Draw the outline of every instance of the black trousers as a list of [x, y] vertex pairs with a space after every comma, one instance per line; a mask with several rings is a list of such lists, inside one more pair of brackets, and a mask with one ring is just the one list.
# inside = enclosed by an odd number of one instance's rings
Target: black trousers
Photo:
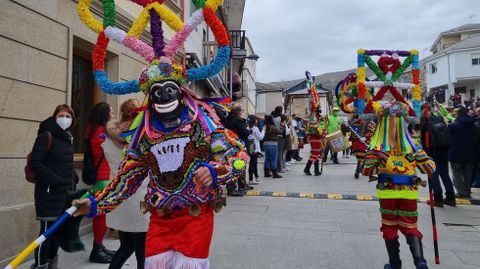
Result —
[[120, 246], [113, 257], [109, 267], [109, 269], [120, 269], [124, 264], [129, 257], [135, 252], [137, 263], [137, 269], [143, 269], [145, 262], [145, 250], [146, 236], [146, 232], [126, 232], [118, 231], [120, 243]]
[[[48, 261], [48, 260], [53, 258], [57, 256], [59, 247], [56, 234], [54, 233], [35, 250], [35, 265], [38, 266], [45, 265]], [[49, 228], [54, 224], [54, 221], [40, 221], [40, 229], [39, 236], [41, 235]]]
[[258, 172], [258, 167], [257, 165], [258, 161], [258, 157], [256, 153], [250, 155], [249, 169], [248, 168], [249, 174], [249, 181], [252, 181], [254, 175], [257, 179], [259, 177]]

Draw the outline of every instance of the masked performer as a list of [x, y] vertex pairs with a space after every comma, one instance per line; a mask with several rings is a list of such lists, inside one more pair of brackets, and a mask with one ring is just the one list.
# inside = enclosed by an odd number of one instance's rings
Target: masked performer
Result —
[[[350, 126], [356, 134], [352, 133], [350, 139], [352, 146], [352, 150], [357, 160], [357, 164], [354, 175], [355, 178], [358, 179], [359, 175], [363, 168], [365, 154], [368, 148], [368, 144], [375, 131], [375, 122], [368, 120], [359, 118], [358, 115], [354, 115], [350, 123]], [[359, 136], [355, 135], [358, 134]]]
[[[112, 94], [125, 94], [142, 91], [146, 94], [141, 111], [133, 123], [130, 132], [126, 134], [130, 142], [126, 155], [119, 168], [117, 176], [102, 190], [87, 199], [75, 202], [82, 204], [78, 213], [92, 216], [109, 212], [136, 192], [144, 179], [149, 175], [149, 182], [143, 205], [145, 211], [150, 211], [151, 215], [146, 241], [145, 268], [209, 268], [208, 255], [213, 232], [214, 210], [221, 207], [222, 186], [242, 175], [247, 157], [243, 145], [235, 134], [221, 127], [214, 108], [209, 105], [220, 105], [212, 100], [203, 100], [186, 87], [188, 81], [204, 79], [216, 74], [227, 64], [230, 53], [230, 43], [227, 32], [214, 13], [223, 0], [193, 1], [199, 8], [184, 26], [179, 18], [162, 5], [163, 1], [134, 1], [145, 7], [128, 33], [113, 26], [114, 18], [108, 16], [115, 13], [113, 1], [103, 1], [105, 18], [103, 23], [91, 23], [94, 18], [88, 10], [89, 0], [80, 0], [78, 9], [81, 19], [99, 35], [94, 53], [94, 73], [97, 84], [106, 92]], [[175, 54], [188, 36], [204, 19], [217, 39], [218, 47], [216, 58], [207, 66], [186, 70], [183, 66], [172, 63]], [[104, 58], [109, 38], [125, 45], [146, 58], [151, 64], [142, 72], [139, 80], [116, 83], [109, 81], [104, 70]], [[149, 21], [153, 38], [153, 48], [140, 40], [139, 36]], [[169, 44], [164, 44], [162, 20], [177, 32]]]
[[322, 158], [323, 150], [326, 144], [325, 137], [327, 133], [326, 129], [328, 125], [328, 121], [327, 118], [321, 115], [321, 110], [317, 109], [314, 119], [309, 122], [308, 127], [309, 140], [311, 148], [311, 152], [309, 160], [307, 162], [304, 172], [307, 175], [312, 175], [310, 171], [311, 165], [314, 164], [314, 172], [315, 176], [321, 175], [320, 167], [320, 163], [319, 163]]
[[380, 209], [382, 221], [381, 229], [389, 257], [389, 263], [385, 265], [384, 269], [397, 269], [402, 267], [399, 252], [398, 231], [402, 232], [407, 240], [417, 269], [428, 269], [426, 261], [423, 256], [422, 235], [417, 226], [418, 211], [417, 213], [418, 185], [426, 186], [416, 175], [415, 167], [422, 173], [431, 175], [435, 170], [435, 164], [413, 140], [408, 133], [405, 122], [408, 112], [406, 105], [398, 102], [380, 105], [377, 101], [374, 106], [378, 116], [378, 124], [370, 144], [370, 150], [366, 153], [363, 174], [371, 177], [371, 180], [377, 179], [377, 195], [380, 201]]

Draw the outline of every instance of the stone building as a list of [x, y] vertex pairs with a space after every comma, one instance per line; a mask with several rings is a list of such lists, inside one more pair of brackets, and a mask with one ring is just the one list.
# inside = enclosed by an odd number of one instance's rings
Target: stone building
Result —
[[[39, 225], [35, 218], [33, 203], [33, 185], [24, 179], [24, 167], [26, 163], [26, 155], [31, 151], [36, 135], [39, 123], [52, 115], [56, 105], [66, 103], [73, 107], [79, 121], [74, 131], [75, 164], [77, 169], [81, 169], [83, 158], [83, 135], [88, 115], [93, 105], [98, 102], [105, 101], [112, 105], [116, 116], [120, 104], [125, 100], [131, 98], [143, 99], [143, 93], [119, 97], [107, 95], [100, 90], [93, 80], [91, 57], [97, 35], [85, 26], [78, 17], [76, 8], [78, 0], [1, 0], [0, 7], [0, 81], [0, 175], [0, 241], [9, 246], [0, 248], [0, 267], [2, 267], [37, 236]], [[137, 79], [142, 69], [146, 64], [144, 60], [128, 49], [121, 45], [110, 42], [106, 58], [106, 70], [111, 81], [121, 81]], [[181, 51], [177, 56], [177, 60], [191, 66], [208, 64], [211, 59], [210, 55], [216, 51], [216, 44], [212, 43], [213, 35], [211, 34], [198, 42], [197, 57], [205, 60], [195, 63], [191, 57], [196, 44], [189, 44], [187, 50]], [[126, 0], [116, 0], [117, 10], [116, 26], [124, 30], [129, 30], [142, 8]], [[227, 96], [226, 74], [224, 70], [217, 78], [191, 87], [204, 96]], [[168, 0], [163, 4], [182, 18], [189, 17], [193, 9], [191, 0]], [[90, 9], [99, 20], [102, 16], [101, 0], [94, 0]], [[165, 36], [167, 40], [175, 34], [168, 27], [164, 27]], [[147, 31], [142, 34], [143, 41], [151, 43], [151, 35]], [[225, 12], [220, 8], [219, 17], [225, 22]], [[203, 25], [200, 31], [200, 36], [209, 29]], [[84, 221], [84, 230], [89, 230], [88, 221]]]

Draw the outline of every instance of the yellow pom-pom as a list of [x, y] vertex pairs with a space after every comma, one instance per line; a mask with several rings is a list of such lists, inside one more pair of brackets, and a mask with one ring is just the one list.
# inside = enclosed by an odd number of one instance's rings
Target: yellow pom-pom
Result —
[[417, 55], [420, 53], [416, 50], [412, 50], [410, 51], [411, 55]]
[[241, 160], [237, 160], [233, 163], [235, 164], [233, 165], [236, 170], [240, 170], [244, 169], [246, 165], [245, 162], [246, 161]]
[[372, 103], [372, 107], [375, 111], [379, 111], [379, 110], [381, 106], [379, 102], [374, 102]]
[[358, 49], [357, 53], [360, 54], [364, 54], [365, 53], [365, 49]]

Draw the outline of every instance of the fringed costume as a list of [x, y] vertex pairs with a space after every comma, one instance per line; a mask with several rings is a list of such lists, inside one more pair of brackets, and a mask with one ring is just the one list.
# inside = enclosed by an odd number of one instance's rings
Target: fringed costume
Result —
[[[222, 4], [224, 0], [193, 1], [198, 10], [184, 23], [159, 0], [131, 0], [142, 6], [143, 10], [128, 32], [115, 27], [115, 1], [103, 0], [104, 22], [97, 21], [89, 10], [90, 0], [80, 0], [78, 6], [79, 16], [88, 27], [99, 34], [93, 55], [94, 75], [97, 83], [106, 93], [120, 95], [144, 91], [146, 97], [130, 131], [123, 134], [130, 143], [117, 175], [103, 190], [90, 197], [92, 208], [91, 215], [104, 214], [111, 211], [137, 191], [143, 180], [148, 176], [149, 184], [142, 208], [144, 212], [151, 211], [151, 217], [147, 235], [145, 268], [188, 268], [209, 268], [208, 256], [213, 231], [214, 215], [223, 205], [222, 186], [235, 179], [243, 173], [247, 156], [242, 143], [235, 134], [223, 128], [214, 108], [224, 108], [222, 104], [229, 101], [220, 98], [203, 99], [186, 87], [188, 82], [205, 79], [219, 73], [228, 62], [230, 55], [230, 42], [227, 31], [215, 14], [217, 8]], [[211, 29], [218, 44], [217, 55], [208, 65], [197, 68], [189, 69], [173, 62], [176, 54], [192, 31], [204, 20]], [[110, 39], [124, 45], [146, 59], [150, 64], [141, 72], [139, 80], [116, 83], [109, 80], [104, 68], [104, 59]], [[177, 33], [168, 44], [164, 44], [162, 21]], [[153, 46], [143, 43], [140, 37], [148, 23], [153, 39]]]
[[398, 231], [404, 234], [410, 247], [417, 268], [426, 268], [426, 261], [423, 256], [423, 249], [421, 244], [422, 234], [418, 229], [417, 224], [418, 214], [417, 210], [418, 186], [426, 184], [416, 175], [415, 167], [422, 173], [431, 175], [435, 170], [435, 164], [413, 140], [407, 130], [405, 121], [408, 111], [405, 105], [400, 103], [387, 103], [377, 109], [378, 124], [370, 145], [370, 150], [366, 153], [363, 174], [377, 180], [377, 196], [380, 202], [380, 209], [382, 220], [381, 230], [386, 243], [390, 261], [386, 268], [401, 268], [401, 262], [399, 254]]

